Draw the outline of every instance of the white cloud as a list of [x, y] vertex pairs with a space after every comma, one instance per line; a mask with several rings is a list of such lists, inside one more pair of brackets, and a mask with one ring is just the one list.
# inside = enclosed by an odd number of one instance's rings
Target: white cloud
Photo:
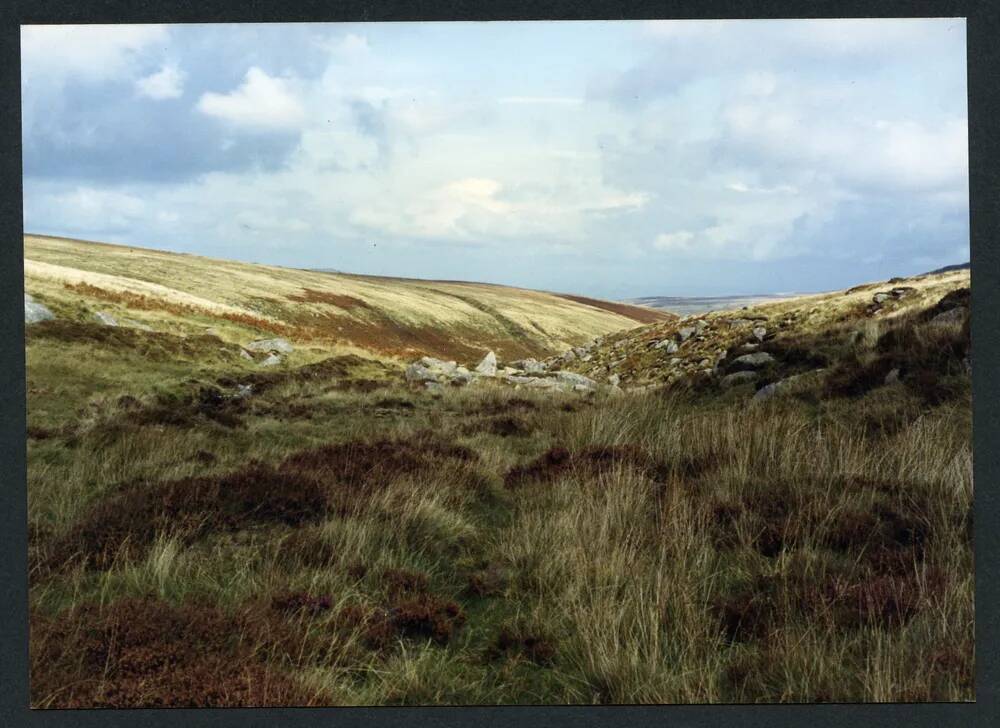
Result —
[[140, 59], [148, 52], [166, 46], [169, 41], [169, 27], [162, 25], [29, 25], [21, 28], [22, 75], [27, 83], [39, 77], [61, 79], [70, 77], [93, 81], [126, 78], [136, 73]]
[[272, 77], [256, 66], [247, 71], [242, 85], [227, 95], [209, 92], [202, 95], [197, 104], [197, 108], [200, 112], [238, 126], [254, 130], [292, 130], [300, 128], [306, 120], [304, 107], [293, 90], [291, 82], [285, 79]]
[[87, 186], [80, 186], [60, 193], [25, 196], [25, 215], [46, 221], [47, 225], [63, 226], [68, 230], [98, 233], [126, 230], [146, 216], [147, 206], [143, 199], [134, 195], [113, 190]]
[[565, 96], [509, 96], [498, 99], [499, 103], [510, 105], [579, 105], [584, 103], [584, 98]]
[[183, 93], [185, 74], [174, 65], [169, 64], [163, 66], [159, 71], [136, 81], [136, 90], [138, 94], [155, 100], [159, 100], [179, 98]]
[[683, 230], [670, 233], [663, 233], [657, 236], [653, 242], [653, 247], [662, 251], [688, 251], [692, 249], [691, 244], [695, 237], [694, 233], [686, 230]]

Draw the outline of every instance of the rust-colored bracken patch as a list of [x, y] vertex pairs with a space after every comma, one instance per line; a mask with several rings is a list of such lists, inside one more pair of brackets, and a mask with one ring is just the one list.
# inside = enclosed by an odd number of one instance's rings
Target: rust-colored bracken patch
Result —
[[343, 294], [337, 294], [327, 291], [322, 291], [308, 288], [304, 288], [302, 294], [288, 295], [288, 300], [305, 303], [317, 303], [331, 305], [346, 310], [351, 310], [356, 308], [371, 309], [371, 305], [361, 299], [351, 296]]
[[675, 320], [679, 317], [672, 313], [645, 307], [607, 301], [569, 294], [555, 294], [562, 298], [620, 315], [643, 324], [647, 324]]

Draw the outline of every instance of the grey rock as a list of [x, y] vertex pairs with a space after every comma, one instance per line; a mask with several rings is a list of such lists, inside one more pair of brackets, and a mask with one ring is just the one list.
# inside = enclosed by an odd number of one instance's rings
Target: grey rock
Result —
[[732, 363], [746, 366], [754, 367], [754, 368], [763, 366], [774, 361], [774, 357], [770, 354], [766, 352], [754, 352], [756, 353], [745, 354], [736, 358]]
[[802, 377], [821, 374], [826, 369], [818, 369], [810, 372], [794, 375], [767, 385], [756, 391], [752, 399], [756, 401], [766, 400], [780, 393], [796, 382]]
[[621, 378], [619, 374], [612, 374], [608, 377], [608, 381], [611, 386], [616, 387], [620, 384]]
[[109, 313], [102, 311], [97, 311], [95, 314], [95, 318], [104, 325], [112, 327], [117, 327], [119, 322]]
[[283, 362], [283, 358], [279, 354], [275, 353], [271, 353], [267, 358], [260, 362], [260, 366], [268, 367], [277, 365]]
[[567, 363], [572, 361], [576, 359], [576, 353], [571, 349], [563, 353], [561, 357], [562, 361]]
[[25, 294], [24, 309], [24, 324], [28, 325], [55, 318], [54, 314], [43, 304], [36, 302], [29, 294]]
[[751, 371], [740, 371], [724, 376], [720, 381], [721, 387], [728, 388], [741, 384], [754, 381], [758, 378], [758, 373]]
[[766, 328], [762, 326], [755, 326], [752, 331], [753, 336], [759, 341], [763, 341], [767, 333]]
[[496, 376], [497, 370], [497, 359], [495, 354], [493, 351], [489, 351], [479, 363], [474, 370], [479, 374], [491, 377]]
[[557, 373], [556, 378], [557, 381], [564, 384], [574, 385], [581, 384], [594, 389], [597, 385], [595, 381], [583, 375], [572, 372], [566, 372], [562, 371]]
[[891, 293], [879, 292], [874, 294], [872, 300], [876, 304], [881, 304], [888, 300], [891, 296]]
[[964, 321], [966, 310], [965, 306], [957, 306], [935, 316], [930, 323], [934, 325], [945, 325], [959, 323]]
[[708, 324], [704, 319], [699, 319], [693, 323], [697, 334], [702, 334], [708, 326]]
[[530, 374], [542, 373], [546, 371], [547, 367], [545, 363], [539, 361], [533, 358], [523, 359], [512, 363], [511, 366], [515, 368]]
[[888, 372], [884, 379], [884, 384], [889, 385], [899, 381], [900, 379], [900, 368], [894, 368]]
[[681, 327], [677, 332], [676, 336], [679, 342], [684, 342], [696, 333], [696, 329], [693, 327]]
[[654, 345], [653, 349], [661, 349], [665, 350], [665, 353], [670, 354], [677, 352], [678, 346], [674, 340], [670, 339], [664, 339]]
[[532, 388], [549, 389], [556, 388], [558, 385], [555, 380], [547, 378], [529, 377], [525, 385]]
[[244, 347], [249, 351], [264, 352], [290, 353], [294, 351], [292, 344], [286, 339], [278, 337], [273, 339], [259, 340], [251, 342]]
[[249, 397], [252, 393], [253, 389], [251, 385], [238, 384], [236, 393], [234, 397], [241, 399]]
[[253, 360], [253, 356], [246, 350], [241, 347], [240, 350], [240, 354], [241, 358], [248, 360]]

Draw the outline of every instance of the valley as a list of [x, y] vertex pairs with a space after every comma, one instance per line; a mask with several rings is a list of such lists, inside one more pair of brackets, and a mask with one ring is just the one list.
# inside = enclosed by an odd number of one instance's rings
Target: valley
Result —
[[970, 303], [968, 270], [957, 270], [683, 316], [642, 306], [498, 286], [307, 271], [31, 235], [25, 237], [32, 697], [33, 707], [967, 701], [974, 698]]

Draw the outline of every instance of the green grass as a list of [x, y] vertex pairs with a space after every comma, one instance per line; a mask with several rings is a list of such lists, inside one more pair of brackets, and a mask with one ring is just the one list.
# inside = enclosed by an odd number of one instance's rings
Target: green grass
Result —
[[[864, 337], [798, 337], [794, 343], [829, 356], [837, 387], [817, 377], [786, 396], [748, 405], [752, 385], [723, 391], [707, 386], [588, 397], [483, 385], [434, 393], [406, 388], [396, 370], [372, 360], [338, 359], [260, 377], [252, 368], [196, 341], [129, 336], [118, 341], [30, 334], [28, 341], [32, 701], [36, 707], [307, 704], [315, 705], [889, 701], [974, 700], [971, 419], [969, 379], [960, 362], [968, 328], [931, 329], [918, 317], [903, 317], [867, 328]], [[869, 371], [885, 358], [914, 374], [887, 386]], [[256, 377], [255, 393], [245, 401], [205, 398], [205, 391], [227, 394]]]

